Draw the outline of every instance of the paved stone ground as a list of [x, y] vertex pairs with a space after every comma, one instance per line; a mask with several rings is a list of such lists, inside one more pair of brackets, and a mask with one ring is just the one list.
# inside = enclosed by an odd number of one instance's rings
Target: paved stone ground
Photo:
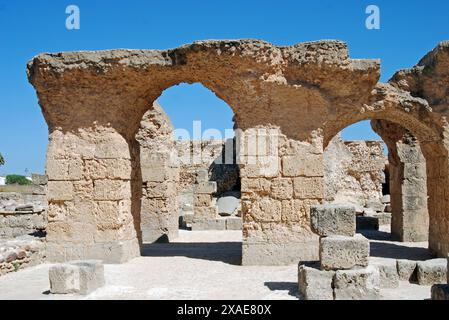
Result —
[[[0, 277], [0, 299], [173, 299], [297, 299], [297, 266], [273, 267], [255, 267], [239, 266], [241, 255], [241, 231], [199, 231], [195, 232], [181, 231], [180, 236], [174, 243], [150, 245], [145, 246], [143, 256], [121, 265], [105, 265], [106, 285], [85, 297], [70, 295], [49, 295], [48, 270], [51, 264], [44, 264]], [[408, 248], [409, 244], [394, 243], [383, 240], [373, 241], [375, 259], [390, 259], [397, 255], [401, 258], [407, 254], [411, 257], [425, 256], [424, 244], [420, 244], [415, 248]], [[383, 299], [428, 299], [430, 295], [430, 286], [420, 286], [402, 282], [398, 289], [382, 290]], [[370, 234], [370, 237], [381, 239], [385, 234], [380, 232]]]

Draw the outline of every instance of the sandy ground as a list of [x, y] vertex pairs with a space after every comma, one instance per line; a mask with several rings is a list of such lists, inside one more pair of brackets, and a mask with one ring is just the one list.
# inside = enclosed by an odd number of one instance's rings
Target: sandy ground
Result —
[[[65, 295], [55, 295], [49, 294], [48, 270], [51, 264], [44, 264], [0, 277], [0, 299], [170, 299], [253, 299], [258, 300], [297, 299], [297, 265], [278, 267], [254, 266], [241, 266], [241, 231], [180, 231], [180, 236], [174, 243], [146, 245], [142, 256], [122, 265], [105, 265], [106, 285], [87, 296]], [[371, 243], [373, 259], [413, 258], [426, 259], [428, 255], [424, 242], [409, 249], [410, 244], [394, 243], [385, 240], [386, 231], [368, 234], [375, 239]], [[396, 289], [382, 289], [382, 299], [430, 299], [430, 287], [401, 282], [400, 287]]]

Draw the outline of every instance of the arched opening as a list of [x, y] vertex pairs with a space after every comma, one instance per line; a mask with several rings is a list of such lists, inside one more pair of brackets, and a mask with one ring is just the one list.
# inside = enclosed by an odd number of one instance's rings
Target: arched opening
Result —
[[143, 118], [136, 136], [140, 151], [140, 164], [142, 180], [140, 218], [140, 227], [142, 231], [143, 255], [154, 256], [171, 254], [175, 255], [196, 256], [204, 259], [219, 260], [235, 264], [241, 264], [242, 220], [240, 198], [240, 173], [236, 158], [236, 140], [234, 136], [234, 117], [232, 109], [212, 92], [201, 84], [183, 84], [166, 89]]
[[372, 241], [370, 254], [374, 257], [419, 260], [431, 258], [433, 254], [427, 250], [429, 237], [429, 222], [426, 161], [418, 140], [411, 132], [400, 125], [386, 120], [366, 120], [349, 125], [331, 140], [324, 151], [325, 173], [325, 196], [327, 202], [340, 203], [351, 203], [356, 207], [358, 232], [363, 234]]

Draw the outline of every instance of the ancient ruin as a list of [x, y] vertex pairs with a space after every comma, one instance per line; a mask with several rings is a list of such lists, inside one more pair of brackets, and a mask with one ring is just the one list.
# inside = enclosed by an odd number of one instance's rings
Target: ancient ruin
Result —
[[[400, 239], [429, 239], [429, 250], [444, 258], [449, 250], [448, 150], [446, 114], [447, 110], [449, 42], [442, 42], [412, 69], [397, 72], [388, 83], [379, 83], [379, 60], [351, 60], [346, 44], [339, 41], [319, 41], [281, 48], [259, 40], [237, 40], [232, 41], [201, 41], [172, 50], [122, 50], [45, 54], [35, 57], [28, 65], [29, 80], [36, 89], [49, 130], [50, 143], [47, 155], [48, 197], [47, 256], [50, 261], [64, 261], [76, 259], [101, 259], [107, 262], [123, 262], [139, 255], [142, 240], [155, 241], [163, 234], [175, 234], [178, 224], [176, 197], [171, 197], [179, 179], [179, 168], [170, 162], [171, 142], [163, 143], [169, 133], [161, 129], [155, 136], [154, 129], [165, 125], [154, 120], [159, 111], [154, 102], [164, 89], [182, 83], [201, 83], [230, 105], [235, 114], [236, 141], [241, 189], [241, 213], [243, 221], [243, 264], [279, 265], [317, 259], [319, 239], [310, 227], [310, 207], [325, 201], [323, 150], [344, 127], [361, 120], [372, 119], [374, 127], [387, 143], [390, 154], [390, 180], [393, 231]], [[195, 203], [204, 202], [206, 210], [208, 199], [201, 192], [195, 195]], [[207, 182], [204, 188], [214, 188]], [[200, 190], [204, 181], [198, 181]]]
[[[48, 271], [51, 294], [89, 294], [105, 284], [103, 265], [124, 263], [170, 244], [185, 230], [215, 232], [233, 231], [240, 234], [238, 264], [252, 266], [297, 266], [299, 299], [381, 299], [383, 290], [397, 289], [401, 281], [428, 287], [433, 299], [448, 299], [449, 207], [449, 126], [446, 119], [449, 107], [449, 41], [441, 42], [411, 69], [398, 71], [387, 83], [380, 83], [380, 60], [350, 59], [347, 44], [335, 40], [311, 42], [284, 47], [257, 40], [208, 40], [168, 50], [119, 50], [41, 54], [28, 63], [28, 79], [35, 89], [50, 132], [45, 176], [33, 175], [33, 184], [24, 187], [6, 186], [0, 191], [0, 276], [44, 262], [55, 263]], [[178, 140], [168, 116], [157, 100], [165, 89], [182, 83], [200, 83], [229, 105], [234, 113], [234, 138], [222, 140]], [[372, 129], [385, 141], [344, 141], [340, 134], [343, 129], [361, 120], [370, 120]], [[372, 233], [417, 249], [409, 255], [390, 255], [391, 245], [378, 238], [369, 238]], [[234, 251], [234, 243], [226, 243]]]

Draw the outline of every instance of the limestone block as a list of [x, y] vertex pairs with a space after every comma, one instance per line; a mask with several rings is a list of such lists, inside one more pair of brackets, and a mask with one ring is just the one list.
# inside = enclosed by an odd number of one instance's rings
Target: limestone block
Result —
[[48, 183], [48, 179], [47, 175], [45, 175], [33, 173], [32, 176], [32, 178], [33, 184], [38, 185], [46, 185]]
[[86, 260], [84, 261], [72, 261], [67, 263], [54, 265], [49, 269], [50, 288], [50, 292], [54, 294], [64, 294], [75, 293], [85, 295], [103, 286], [105, 282], [104, 275], [104, 268], [102, 262], [98, 260]]
[[449, 284], [436, 284], [431, 286], [431, 299], [434, 300], [449, 300]]
[[271, 191], [270, 195], [275, 199], [287, 200], [292, 198], [293, 194], [293, 183], [291, 179], [289, 178], [276, 178], [272, 180], [271, 185]]
[[225, 197], [221, 197], [217, 200], [218, 214], [222, 216], [228, 216], [233, 215], [236, 211], [240, 203], [240, 199], [236, 197], [232, 196], [223, 196]]
[[293, 179], [294, 195], [296, 198], [305, 199], [321, 199], [324, 197], [323, 178], [321, 177], [299, 177]]
[[364, 267], [368, 266], [370, 250], [369, 240], [357, 233], [354, 237], [336, 236], [331, 236], [320, 239], [320, 255], [321, 267], [326, 270], [349, 269], [355, 267]]
[[226, 230], [242, 230], [243, 224], [242, 218], [238, 217], [227, 217], [226, 220]]
[[82, 159], [48, 159], [46, 166], [46, 170], [49, 180], [59, 181], [78, 180], [82, 179], [83, 175], [83, 164]]
[[145, 182], [151, 181], [154, 182], [162, 182], [166, 180], [168, 176], [168, 173], [167, 173], [170, 169], [166, 166], [151, 166], [146, 164], [142, 164], [141, 170], [142, 174], [142, 181]]
[[242, 201], [242, 211], [247, 212], [256, 220], [263, 222], [272, 222], [281, 221], [282, 211], [282, 202], [280, 201], [269, 198], [264, 198], [253, 202], [249, 201]]
[[90, 159], [85, 161], [86, 170], [86, 176], [90, 178], [95, 180], [102, 179], [123, 179], [127, 180], [130, 179], [132, 170], [131, 169], [131, 163], [129, 159]]
[[416, 279], [416, 271], [417, 263], [416, 261], [401, 259], [396, 261], [397, 270], [398, 274], [400, 280], [405, 281], [412, 281]]
[[224, 218], [198, 219], [194, 218], [193, 222], [191, 224], [192, 231], [215, 230], [226, 230], [226, 218]]
[[435, 259], [424, 261], [417, 261], [417, 276], [418, 284], [420, 285], [447, 284], [447, 259], [439, 258], [440, 259]]
[[83, 295], [87, 294], [105, 285], [104, 268], [103, 263], [99, 260], [85, 260], [81, 261], [73, 261], [69, 263], [79, 268], [79, 282], [80, 286], [79, 289], [79, 293]]
[[334, 300], [377, 300], [380, 296], [380, 282], [379, 271], [373, 266], [366, 267], [368, 268], [348, 270], [340, 270], [336, 271], [333, 282], [334, 292]]
[[377, 268], [379, 272], [380, 282], [380, 288], [397, 288], [399, 285], [399, 277], [396, 263], [393, 259], [393, 261], [387, 261], [377, 262], [373, 263], [373, 266]]
[[302, 299], [307, 300], [333, 300], [333, 292], [332, 283], [335, 272], [331, 271], [323, 271], [316, 268], [304, 265], [299, 265], [298, 272], [298, 288]]
[[271, 181], [268, 179], [263, 178], [255, 179], [243, 178], [242, 176], [241, 183], [241, 191], [244, 192], [263, 192], [268, 193], [271, 189]]
[[145, 196], [149, 198], [164, 198], [166, 197], [175, 198], [177, 194], [176, 184], [173, 182], [167, 181], [163, 181], [165, 182], [146, 182], [145, 190], [146, 192]]
[[390, 203], [391, 201], [389, 193], [388, 195], [384, 195], [381, 199], [381, 202], [384, 204]]
[[119, 158], [130, 159], [130, 153], [128, 144], [124, 138], [118, 134], [110, 132], [112, 133], [102, 133], [102, 142], [95, 144], [95, 150], [94, 157], [100, 159], [115, 159]]
[[217, 183], [214, 181], [209, 181], [205, 182], [202, 182], [195, 185], [194, 192], [200, 194], [212, 194], [216, 192], [217, 190]]
[[68, 201], [73, 200], [74, 194], [74, 189], [73, 184], [69, 181], [49, 181], [48, 184], [48, 200], [51, 201]]
[[195, 216], [204, 217], [214, 218], [217, 217], [218, 213], [217, 208], [216, 206], [211, 206], [209, 207], [196, 207], [194, 208], [194, 212]]
[[111, 180], [108, 179], [104, 180], [98, 180], [94, 181], [94, 200], [120, 200], [129, 198], [131, 194], [131, 187], [129, 181], [115, 180]]
[[80, 289], [80, 273], [79, 275], [80, 268], [76, 266], [68, 264], [58, 264], [50, 267], [49, 272], [50, 288], [50, 292], [54, 294], [61, 294], [78, 293]]
[[209, 194], [194, 194], [193, 199], [194, 197], [193, 202], [195, 207], [207, 207], [211, 206], [212, 202], [212, 196]]
[[290, 156], [286, 156], [282, 158], [282, 171], [284, 176], [289, 177], [306, 176], [311, 177], [324, 176], [323, 154], [315, 154], [307, 153], [305, 154]]
[[356, 228], [356, 221], [355, 208], [351, 206], [328, 204], [318, 205], [311, 206], [311, 210], [310, 213], [312, 230], [316, 233], [321, 236], [339, 235], [346, 236], [354, 236]]

